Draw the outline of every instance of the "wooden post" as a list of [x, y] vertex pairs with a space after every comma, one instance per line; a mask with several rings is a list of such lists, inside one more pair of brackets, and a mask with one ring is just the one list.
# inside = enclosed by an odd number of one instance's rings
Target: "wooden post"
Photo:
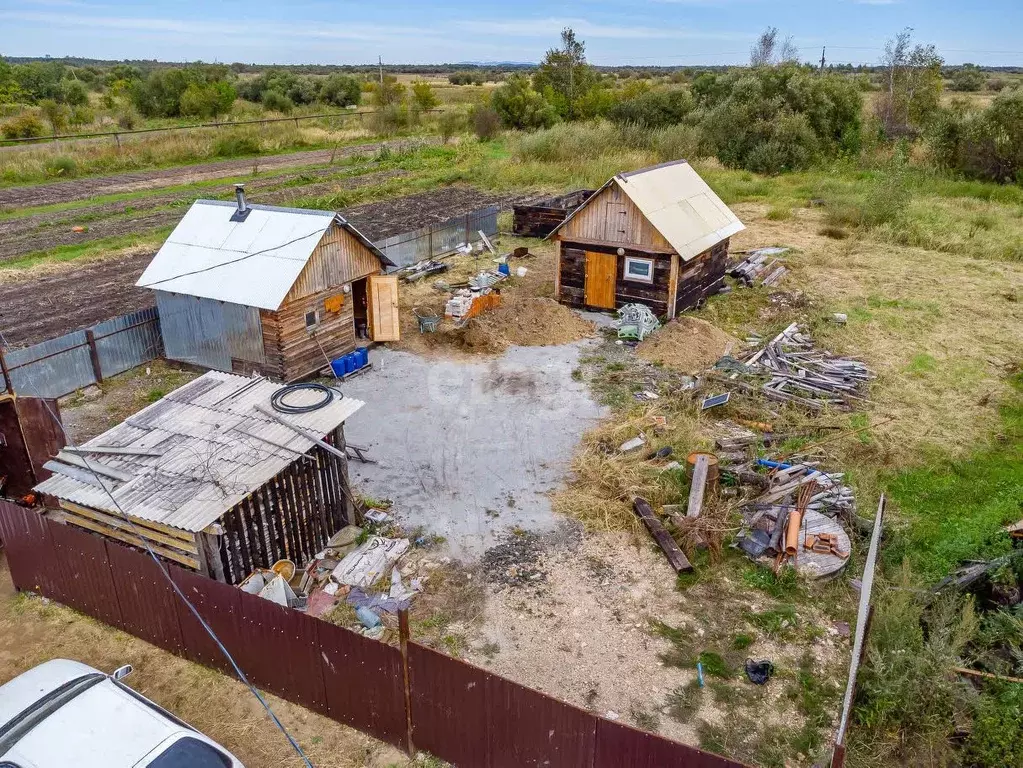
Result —
[[403, 609], [398, 612], [400, 648], [402, 661], [407, 733], [407, 753], [413, 757], [416, 753], [413, 741], [413, 729], [411, 707], [411, 693], [408, 654], [408, 643], [410, 637], [408, 615], [408, 609]]
[[90, 357], [94, 375], [96, 382], [100, 384], [103, 380], [102, 371], [96, 343], [94, 331], [88, 328], [85, 332], [86, 339], [89, 349]]
[[2, 373], [5, 388], [8, 394], [13, 395], [15, 394], [9, 371], [2, 348], [0, 348], [0, 373]]
[[638, 496], [633, 499], [635, 511], [640, 517], [666, 556], [669, 562], [677, 573], [694, 571], [693, 567], [661, 522], [655, 515], [649, 503], [644, 499]]
[[696, 518], [701, 514], [708, 476], [709, 466], [709, 457], [705, 454], [701, 454], [697, 458], [695, 463], [688, 502], [687, 517]]

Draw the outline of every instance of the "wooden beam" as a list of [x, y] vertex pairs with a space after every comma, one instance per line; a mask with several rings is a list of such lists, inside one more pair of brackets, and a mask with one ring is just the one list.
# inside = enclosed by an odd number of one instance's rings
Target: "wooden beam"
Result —
[[961, 667], [954, 667], [953, 670], [959, 674], [1014, 683], [1023, 683], [1023, 678], [999, 675]]
[[144, 526], [135, 524], [133, 528], [134, 518], [130, 523], [122, 518], [89, 508], [78, 506], [72, 510], [62, 504], [69, 517], [73, 515], [82, 516], [113, 529], [125, 531], [138, 538], [136, 531], [146, 538], [149, 542], [156, 542], [179, 549], [190, 554], [198, 554], [194, 539], [190, 542], [168, 536], [148, 529]]
[[635, 512], [642, 520], [666, 556], [669, 562], [677, 573], [690, 572], [694, 570], [692, 565], [688, 560], [677, 544], [654, 513], [649, 503], [644, 499], [637, 496], [633, 500]]
[[[146, 520], [129, 514], [130, 518], [135, 525], [143, 529], [152, 529], [177, 540], [183, 548], [189, 548], [193, 542], [193, 533], [158, 522]], [[66, 500], [60, 499], [60, 506], [66, 510], [80, 514], [90, 514], [97, 513], [111, 515], [115, 513], [83, 506]]]
[[701, 454], [697, 458], [695, 463], [688, 502], [687, 513], [687, 518], [696, 518], [701, 514], [708, 476], [709, 468], [709, 457], [705, 454]]
[[[67, 516], [66, 520], [70, 524], [96, 532], [108, 537], [123, 541], [134, 546], [144, 549], [146, 544], [138, 537], [110, 529], [103, 525], [84, 518], [79, 518], [75, 516]], [[187, 557], [181, 553], [150, 542], [149, 546], [156, 554], [179, 563], [194, 570], [199, 571], [199, 562], [194, 558]]]

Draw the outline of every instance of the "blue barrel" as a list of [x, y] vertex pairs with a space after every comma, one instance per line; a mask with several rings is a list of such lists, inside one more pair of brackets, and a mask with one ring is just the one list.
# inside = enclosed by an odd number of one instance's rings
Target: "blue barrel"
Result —
[[359, 362], [357, 367], [360, 368], [368, 364], [368, 348], [363, 347], [356, 350], [356, 354], [358, 355]]
[[346, 373], [345, 364], [345, 358], [343, 357], [331, 361], [330, 366], [333, 373], [336, 377], [342, 376]]

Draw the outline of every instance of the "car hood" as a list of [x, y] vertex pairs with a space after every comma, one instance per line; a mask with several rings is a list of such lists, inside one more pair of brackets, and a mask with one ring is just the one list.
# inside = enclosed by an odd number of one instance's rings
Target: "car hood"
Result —
[[29, 670], [0, 687], [0, 728], [44, 696], [68, 682], [86, 675], [97, 673], [99, 671], [79, 662], [63, 659], [56, 659], [44, 663]]

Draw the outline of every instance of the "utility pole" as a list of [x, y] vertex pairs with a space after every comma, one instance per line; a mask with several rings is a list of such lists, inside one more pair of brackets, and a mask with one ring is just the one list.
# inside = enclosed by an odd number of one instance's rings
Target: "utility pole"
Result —
[[822, 46], [822, 54], [820, 62], [820, 70], [823, 75], [826, 60], [825, 57], [826, 46]]

